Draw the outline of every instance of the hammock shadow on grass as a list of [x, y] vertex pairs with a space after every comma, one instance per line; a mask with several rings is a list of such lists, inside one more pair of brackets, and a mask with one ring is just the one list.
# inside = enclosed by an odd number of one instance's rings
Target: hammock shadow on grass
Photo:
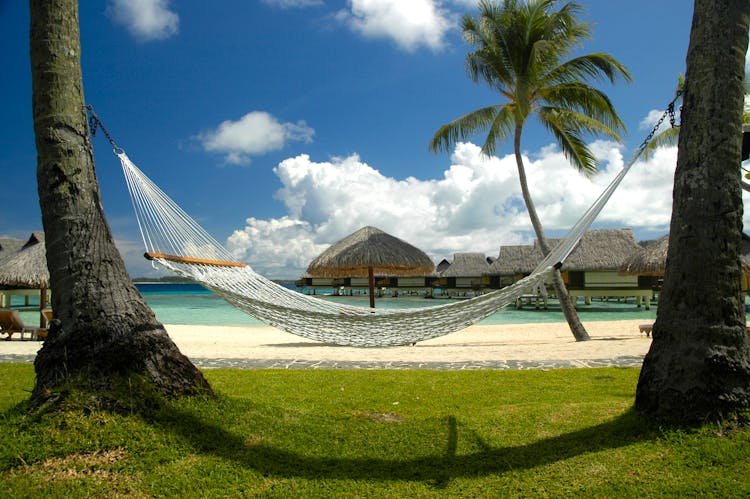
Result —
[[[463, 429], [455, 416], [446, 417], [444, 434], [433, 436], [445, 440], [445, 451], [440, 454], [410, 458], [360, 458], [309, 456], [257, 442], [248, 442], [245, 437], [228, 431], [213, 423], [200, 420], [190, 413], [175, 411], [153, 423], [189, 442], [199, 453], [217, 456], [265, 475], [281, 478], [393, 481], [408, 481], [421, 482], [436, 488], [444, 488], [455, 478], [478, 478], [548, 465], [589, 453], [622, 447], [658, 437], [655, 428], [637, 415], [632, 408], [622, 414], [606, 422], [579, 430], [517, 446], [494, 447], [470, 429]], [[457, 451], [461, 440], [467, 440], [477, 451], [459, 455]]]

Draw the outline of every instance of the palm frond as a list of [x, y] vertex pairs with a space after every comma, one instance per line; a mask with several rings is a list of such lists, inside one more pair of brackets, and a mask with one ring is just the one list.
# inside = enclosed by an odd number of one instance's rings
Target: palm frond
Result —
[[547, 110], [539, 114], [542, 123], [555, 137], [564, 155], [576, 170], [588, 176], [598, 172], [595, 158], [581, 136], [583, 131], [589, 131], [590, 126], [596, 127], [596, 121], [587, 122], [582, 118], [573, 119], [571, 113], [559, 112], [552, 110]]
[[606, 54], [598, 53], [593, 53], [577, 57], [564, 62], [558, 66], [552, 68], [545, 76], [545, 80], [551, 83], [577, 81], [585, 80], [588, 78], [599, 79], [606, 78], [613, 84], [619, 76], [627, 82], [631, 82], [632, 78], [627, 68], [612, 57]]
[[464, 38], [473, 48], [466, 58], [466, 71], [475, 83], [483, 82], [506, 98], [507, 102], [474, 111], [440, 128], [430, 143], [430, 150], [447, 152], [452, 145], [480, 131], [487, 132], [482, 149], [484, 155], [496, 154], [498, 145], [524, 125], [527, 118], [536, 113], [543, 124], [554, 136], [566, 156], [579, 171], [589, 174], [597, 172], [594, 157], [584, 142], [584, 137], [602, 135], [619, 140], [619, 133], [625, 130], [625, 126], [605, 93], [589, 84], [590, 80], [630, 81], [631, 77], [625, 66], [607, 54], [595, 53], [570, 58], [571, 52], [591, 37], [591, 24], [578, 20], [584, 8], [575, 1], [545, 0], [480, 0], [478, 16], [465, 15], [462, 20]]
[[611, 138], [619, 142], [620, 138], [616, 131], [611, 128], [601, 121], [590, 116], [584, 113], [568, 109], [546, 106], [537, 110], [537, 115], [541, 123], [548, 121], [553, 122], [558, 122], [557, 127], [566, 129], [574, 132], [579, 135], [588, 135], [592, 136], [603, 135]]
[[486, 156], [492, 156], [497, 154], [498, 150], [498, 145], [506, 140], [512, 133], [516, 124], [515, 113], [515, 109], [511, 106], [503, 106], [498, 108], [497, 113], [490, 127], [486, 138], [482, 148], [482, 153]]
[[431, 140], [428, 147], [431, 151], [436, 152], [442, 151], [447, 153], [457, 142], [467, 139], [477, 132], [484, 130], [490, 127], [499, 111], [498, 106], [489, 106], [470, 112], [440, 127]]
[[619, 140], [617, 131], [625, 130], [625, 126], [617, 113], [611, 100], [600, 90], [581, 82], [570, 82], [543, 88], [538, 93], [539, 100], [547, 105], [558, 109], [581, 113], [600, 122], [606, 130], [605, 134]]

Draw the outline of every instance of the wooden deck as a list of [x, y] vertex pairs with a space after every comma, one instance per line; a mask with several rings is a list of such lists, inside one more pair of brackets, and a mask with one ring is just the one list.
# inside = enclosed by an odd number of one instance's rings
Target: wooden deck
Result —
[[628, 288], [587, 288], [585, 289], [569, 289], [568, 291], [571, 298], [581, 296], [583, 296], [586, 304], [591, 304], [592, 297], [616, 297], [620, 298], [627, 297], [635, 297], [637, 307], [644, 305], [646, 310], [650, 310], [650, 303], [654, 293], [652, 289]]

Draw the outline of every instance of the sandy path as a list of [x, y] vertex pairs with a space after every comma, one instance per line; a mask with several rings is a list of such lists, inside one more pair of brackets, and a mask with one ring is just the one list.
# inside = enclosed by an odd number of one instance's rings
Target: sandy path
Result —
[[[224, 358], [263, 359], [289, 359], [331, 361], [390, 362], [453, 362], [476, 361], [613, 359], [619, 357], [644, 356], [652, 342], [637, 330], [642, 320], [606, 322], [593, 321], [584, 324], [592, 338], [590, 342], [575, 342], [565, 323], [498, 325], [475, 325], [455, 333], [409, 346], [374, 348], [360, 348], [326, 345], [302, 338], [268, 327], [201, 326], [191, 325], [166, 325], [168, 333], [183, 353], [191, 358], [215, 359]], [[0, 355], [34, 355], [41, 345], [37, 341], [0, 341]]]

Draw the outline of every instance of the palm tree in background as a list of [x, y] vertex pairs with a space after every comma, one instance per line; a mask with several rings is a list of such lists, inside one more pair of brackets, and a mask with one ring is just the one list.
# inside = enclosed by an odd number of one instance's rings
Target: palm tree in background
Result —
[[[552, 133], [572, 166], [587, 176], [598, 172], [594, 157], [584, 141], [586, 135], [603, 135], [619, 141], [618, 132], [625, 129], [608, 96], [589, 84], [588, 80], [606, 79], [613, 83], [619, 76], [630, 82], [630, 76], [626, 68], [611, 56], [601, 53], [593, 53], [568, 59], [569, 54], [591, 36], [591, 25], [577, 20], [583, 8], [575, 2], [566, 2], [556, 11], [558, 0], [507, 0], [500, 2], [481, 0], [477, 18], [467, 15], [462, 18], [463, 37], [475, 49], [466, 56], [467, 71], [474, 82], [483, 81], [502, 96], [505, 101], [470, 112], [439, 128], [428, 146], [433, 152], [448, 151], [460, 140], [464, 140], [479, 132], [488, 132], [481, 150], [486, 157], [496, 154], [498, 144], [512, 136], [522, 195], [534, 230], [544, 255], [548, 254], [550, 249], [529, 190], [521, 150], [521, 140], [524, 126], [532, 116]], [[569, 297], [559, 270], [554, 272], [553, 283], [564, 314], [577, 341], [589, 339]]]

